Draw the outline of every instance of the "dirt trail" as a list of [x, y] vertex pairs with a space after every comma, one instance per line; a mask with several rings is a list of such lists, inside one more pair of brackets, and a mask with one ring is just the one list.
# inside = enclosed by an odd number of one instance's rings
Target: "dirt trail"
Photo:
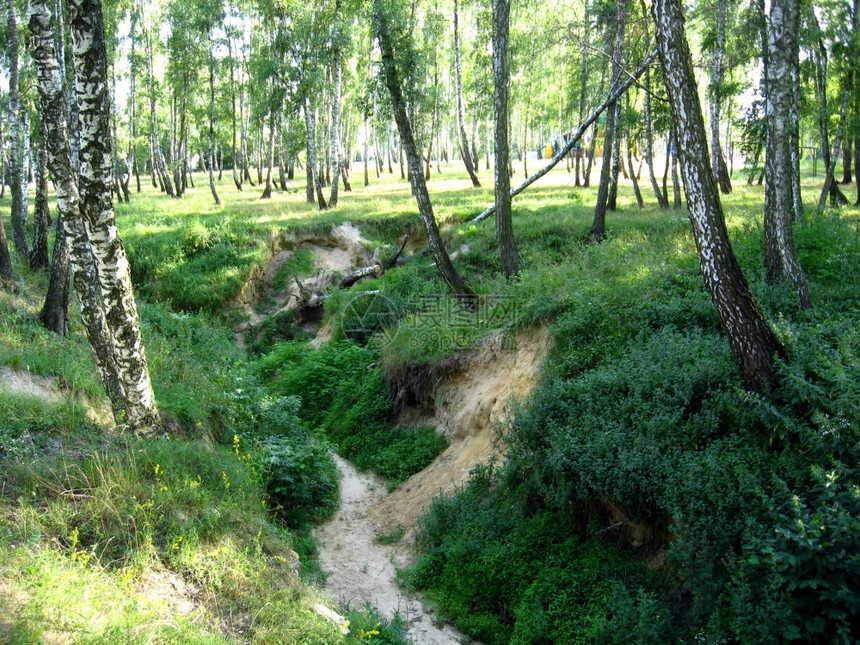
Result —
[[337, 465], [341, 475], [340, 487], [341, 505], [336, 515], [326, 523], [317, 527], [313, 532], [319, 543], [319, 560], [323, 570], [329, 573], [324, 589], [342, 605], [361, 608], [368, 602], [385, 616], [391, 619], [397, 612], [405, 620], [410, 640], [417, 645], [442, 645], [472, 642], [449, 625], [436, 626], [429, 612], [423, 606], [420, 600], [409, 595], [395, 584], [395, 567], [405, 564], [403, 549], [377, 543], [378, 525], [369, 516], [370, 509], [386, 496], [385, 486], [379, 479], [370, 474], [359, 473], [350, 463], [336, 456]]

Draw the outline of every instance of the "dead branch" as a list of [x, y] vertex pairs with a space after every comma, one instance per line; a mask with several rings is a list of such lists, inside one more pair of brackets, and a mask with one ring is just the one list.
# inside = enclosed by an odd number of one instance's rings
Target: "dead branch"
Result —
[[[518, 186], [509, 192], [512, 199], [521, 193], [529, 186], [545, 175], [570, 153], [590, 126], [597, 120], [601, 113], [618, 100], [653, 62], [658, 53], [654, 52], [645, 59], [640, 67], [623, 82], [610, 92], [606, 100], [596, 108], [594, 112], [584, 121], [580, 125], [566, 144], [546, 165]], [[495, 213], [496, 207], [492, 205], [470, 221], [471, 224], [483, 221]]]

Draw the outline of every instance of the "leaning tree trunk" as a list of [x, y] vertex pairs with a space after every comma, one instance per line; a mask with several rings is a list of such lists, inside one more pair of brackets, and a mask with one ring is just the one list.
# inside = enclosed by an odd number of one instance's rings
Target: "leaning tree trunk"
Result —
[[432, 255], [441, 275], [455, 297], [462, 300], [470, 300], [474, 294], [467, 288], [452, 262], [444, 246], [433, 212], [426, 184], [423, 176], [421, 159], [417, 150], [395, 61], [393, 41], [390, 33], [386, 9], [381, 0], [374, 0], [373, 5], [375, 31], [380, 45], [383, 78], [390, 94], [393, 111], [407, 159], [410, 179], [421, 216], [428, 234], [428, 243]]
[[497, 243], [504, 275], [508, 279], [516, 277], [520, 270], [520, 262], [513, 232], [510, 187], [510, 176], [507, 170], [509, 162], [508, 123], [508, 83], [509, 79], [508, 52], [510, 8], [510, 0], [493, 0], [493, 48], [495, 143], [495, 190]]
[[99, 267], [98, 274], [105, 314], [112, 335], [117, 372], [124, 387], [125, 421], [132, 430], [139, 433], [152, 433], [162, 428], [148, 369], [126, 253], [117, 230], [110, 190], [110, 161], [111, 135], [109, 127], [110, 106], [106, 80], [107, 58], [100, 0], [69, 0], [69, 18], [74, 50], [76, 92], [81, 110], [80, 122], [82, 135], [80, 189], [81, 211], [87, 223], [93, 254]]
[[9, 116], [11, 144], [9, 154], [9, 180], [12, 199], [11, 208], [11, 217], [13, 232], [13, 240], [16, 251], [25, 261], [29, 259], [29, 250], [25, 230], [27, 214], [27, 204], [25, 168], [24, 159], [26, 152], [23, 146], [22, 120], [19, 90], [19, 59], [18, 55], [19, 43], [17, 28], [17, 18], [15, 0], [8, 0], [7, 5], [8, 18], [7, 29], [7, 54], [9, 62]]
[[[814, 62], [816, 91], [819, 102], [818, 119], [820, 142], [825, 170], [831, 167], [831, 151], [828, 132], [829, 118], [827, 95], [827, 52], [816, 17], [810, 4], [809, 10], [810, 19], [814, 27], [818, 32], [817, 45], [814, 50], [813, 58]], [[825, 181], [825, 185], [828, 189], [832, 203], [846, 205], [848, 201], [835, 182], [829, 182]]]
[[462, 158], [474, 188], [481, 187], [476, 174], [475, 164], [471, 154], [466, 129], [461, 70], [460, 41], [458, 23], [458, 0], [454, 0], [454, 11], [453, 15], [454, 25], [455, 82], [457, 118], [457, 126]]
[[823, 212], [825, 207], [827, 195], [831, 194], [831, 200], [841, 205], [848, 205], [848, 200], [840, 191], [835, 181], [835, 167], [841, 147], [846, 125], [849, 101], [853, 79], [852, 75], [849, 74], [846, 78], [842, 104], [840, 111], [840, 119], [834, 143], [836, 154], [831, 155], [826, 166], [826, 172], [824, 185], [819, 199], [818, 208], [819, 213]]
[[745, 279], [731, 247], [726, 228], [718, 190], [710, 167], [707, 140], [685, 28], [680, 0], [654, 0], [652, 7], [658, 45], [670, 107], [676, 124], [677, 148], [680, 157], [688, 208], [698, 252], [702, 276], [746, 385], [759, 392], [774, 387], [777, 381], [773, 361], [782, 348], [759, 308]]
[[722, 152], [719, 131], [721, 114], [722, 92], [722, 87], [725, 70], [724, 69], [726, 26], [728, 15], [728, 0], [717, 0], [717, 28], [716, 39], [711, 59], [710, 72], [710, 83], [708, 89], [708, 97], [710, 112], [710, 143], [711, 165], [721, 191], [725, 194], [731, 194], [732, 188], [729, 173]]
[[805, 309], [811, 306], [809, 289], [795, 249], [792, 226], [794, 218], [794, 199], [793, 195], [794, 171], [792, 152], [792, 124], [793, 82], [798, 61], [799, 0], [771, 0], [768, 46], [767, 89], [767, 128], [765, 218], [765, 265], [768, 282], [774, 283], [784, 278], [790, 281]]
[[[36, 64], [39, 96], [46, 127], [46, 138], [49, 170], [54, 180], [59, 214], [58, 220], [65, 228], [65, 234], [70, 244], [70, 259], [84, 327], [95, 355], [96, 363], [116, 421], [122, 423], [125, 413], [123, 389], [114, 355], [113, 339], [102, 305], [96, 265], [82, 213], [78, 190], [73, 169], [66, 117], [66, 105], [57, 53], [52, 35], [51, 13], [46, 0], [31, 0], [29, 8], [29, 26], [32, 37], [32, 53]], [[60, 278], [54, 285], [58, 299], [62, 296], [63, 286]], [[63, 233], [58, 225], [58, 236]], [[63, 322], [54, 322], [62, 327]]]

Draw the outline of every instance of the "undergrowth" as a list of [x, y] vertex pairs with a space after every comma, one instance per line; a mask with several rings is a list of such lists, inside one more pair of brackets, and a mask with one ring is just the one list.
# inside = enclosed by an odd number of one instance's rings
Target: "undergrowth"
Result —
[[308, 427], [317, 428], [337, 449], [339, 453], [361, 469], [375, 471], [396, 485], [427, 466], [447, 445], [447, 441], [432, 428], [404, 429], [394, 425], [394, 407], [389, 397], [382, 369], [375, 351], [347, 341], [327, 344], [315, 351], [306, 343], [281, 343], [256, 363], [256, 374], [277, 397], [294, 397], [298, 400], [297, 415]]

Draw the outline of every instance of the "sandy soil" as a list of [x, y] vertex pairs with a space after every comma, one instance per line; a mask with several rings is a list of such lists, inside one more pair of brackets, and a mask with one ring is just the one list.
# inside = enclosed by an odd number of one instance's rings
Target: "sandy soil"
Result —
[[402, 547], [377, 543], [378, 525], [369, 516], [368, 511], [387, 495], [384, 484], [371, 474], [360, 473], [347, 461], [335, 456], [341, 476], [340, 488], [341, 506], [336, 515], [326, 523], [317, 527], [314, 532], [319, 544], [319, 558], [322, 568], [329, 573], [324, 589], [343, 606], [362, 607], [368, 602], [385, 616], [391, 619], [397, 612], [407, 622], [409, 638], [418, 645], [438, 645], [472, 642], [449, 625], [436, 625], [431, 612], [424, 608], [419, 599], [406, 594], [395, 582], [396, 567], [405, 564], [404, 551]]

